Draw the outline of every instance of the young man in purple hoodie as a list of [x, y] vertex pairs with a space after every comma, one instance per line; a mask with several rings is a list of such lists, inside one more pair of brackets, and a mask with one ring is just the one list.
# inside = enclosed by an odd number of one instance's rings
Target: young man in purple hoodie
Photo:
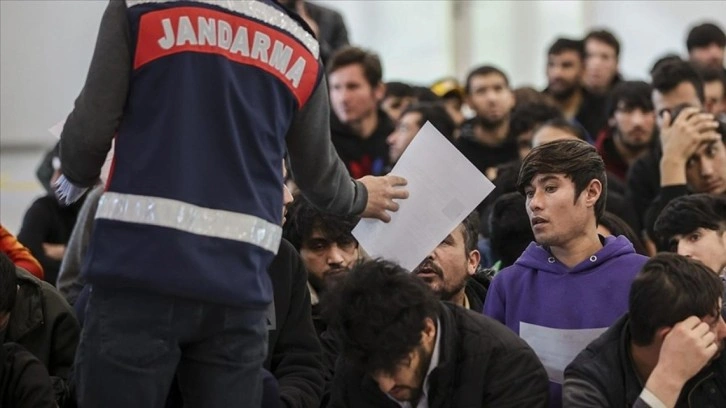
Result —
[[526, 198], [526, 208], [536, 242], [530, 244], [515, 264], [501, 271], [493, 280], [484, 307], [484, 313], [503, 323], [521, 336], [535, 351], [548, 372], [550, 383], [550, 407], [562, 407], [563, 370], [585, 346], [601, 334], [622, 315], [627, 311], [630, 283], [648, 258], [637, 254], [631, 243], [623, 236], [605, 238], [597, 234], [597, 220], [603, 215], [607, 193], [607, 180], [603, 161], [593, 146], [578, 140], [562, 140], [544, 144], [532, 150], [523, 161], [516, 187]]

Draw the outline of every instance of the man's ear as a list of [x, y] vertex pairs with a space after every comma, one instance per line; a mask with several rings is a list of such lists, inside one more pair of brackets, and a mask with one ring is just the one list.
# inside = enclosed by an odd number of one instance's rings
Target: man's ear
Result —
[[427, 317], [425, 319], [425, 326], [422, 332], [422, 343], [427, 344], [435, 340], [437, 328], [435, 322], [431, 318]]
[[373, 91], [374, 97], [377, 102], [378, 103], [382, 102], [385, 96], [386, 90], [386, 85], [382, 80], [381, 82], [374, 87], [373, 86]]
[[672, 329], [672, 327], [662, 327], [657, 330], [654, 337], [653, 342], [655, 343], [662, 344], [665, 338]]
[[475, 249], [469, 252], [467, 262], [467, 272], [469, 276], [473, 276], [476, 272], [478, 266], [480, 265], [481, 255], [479, 251]]
[[592, 179], [583, 192], [585, 201], [585, 205], [588, 207], [594, 207], [596, 203], [600, 197], [602, 193], [603, 187], [601, 182], [597, 179]]

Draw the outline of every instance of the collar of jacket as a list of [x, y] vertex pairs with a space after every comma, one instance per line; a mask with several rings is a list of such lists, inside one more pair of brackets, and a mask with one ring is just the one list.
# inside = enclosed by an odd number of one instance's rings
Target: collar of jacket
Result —
[[42, 297], [41, 282], [36, 278], [22, 268], [16, 267], [16, 273], [19, 287], [15, 303], [11, 315], [6, 340], [18, 341], [25, 335], [43, 324]]

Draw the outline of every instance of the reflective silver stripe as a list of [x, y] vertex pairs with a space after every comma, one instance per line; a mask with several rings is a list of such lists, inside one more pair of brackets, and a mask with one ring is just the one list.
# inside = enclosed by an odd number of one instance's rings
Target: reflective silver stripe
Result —
[[171, 199], [156, 197], [105, 192], [100, 199], [95, 219], [105, 219], [170, 228], [194, 234], [238, 241], [249, 243], [260, 247], [276, 254], [278, 249], [282, 234], [281, 227], [255, 216], [227, 211], [202, 207]]
[[[189, 0], [189, 1], [217, 6], [246, 16], [251, 17], [283, 30], [291, 34], [307, 47], [310, 52], [314, 55], [315, 59], [319, 59], [319, 44], [317, 40], [295, 20], [283, 12], [262, 2], [255, 0]], [[173, 2], [179, 0], [126, 0], [127, 6], [130, 8], [136, 5], [154, 3], [164, 3]]]

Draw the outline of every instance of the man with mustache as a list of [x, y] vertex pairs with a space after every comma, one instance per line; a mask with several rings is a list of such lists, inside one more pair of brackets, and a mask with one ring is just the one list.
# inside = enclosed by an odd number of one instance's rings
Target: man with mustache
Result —
[[617, 84], [612, 91], [608, 117], [608, 127], [601, 132], [596, 141], [596, 148], [603, 158], [607, 170], [621, 181], [625, 182], [629, 167], [638, 159], [648, 153], [657, 143], [654, 108], [651, 98], [652, 87], [643, 81], [627, 81]]
[[722, 308], [722, 284], [718, 276], [701, 263], [675, 254], [664, 253], [656, 256], [646, 263], [633, 282], [629, 296], [629, 311], [599, 338], [588, 345], [565, 370], [564, 405], [568, 407], [689, 407], [726, 406], [726, 354], [722, 353], [726, 336], [726, 324], [720, 312]]
[[343, 217], [321, 212], [302, 196], [297, 196], [289, 208], [287, 215], [287, 220], [283, 228], [283, 236], [297, 249], [308, 272], [308, 286], [311, 297], [313, 319], [318, 335], [325, 331], [326, 325], [320, 315], [320, 298], [336, 281], [353, 268], [360, 258], [361, 254], [357, 240], [353, 236], [351, 232], [358, 221], [358, 217], [351, 216]]
[[440, 300], [448, 301], [474, 311], [480, 312], [483, 306], [489, 281], [482, 273], [477, 274], [481, 255], [477, 249], [479, 217], [477, 212], [473, 212], [449, 234], [444, 239], [412, 273], [423, 280]]

